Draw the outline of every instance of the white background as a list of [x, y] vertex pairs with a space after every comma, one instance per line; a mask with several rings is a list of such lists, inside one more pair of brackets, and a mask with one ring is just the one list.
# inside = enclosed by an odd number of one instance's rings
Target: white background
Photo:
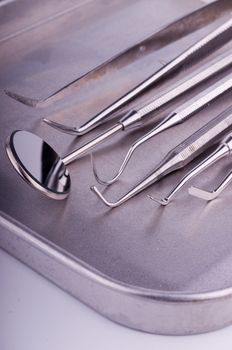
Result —
[[139, 349], [148, 350], [152, 349], [173, 350], [190, 350], [194, 349], [201, 350], [227, 349], [232, 350], [232, 327], [215, 332], [202, 335], [181, 337], [159, 336], [135, 331], [116, 324], [104, 318], [61, 290], [51, 283], [0, 249], [0, 350], [76, 350], [95, 349], [100, 350]]

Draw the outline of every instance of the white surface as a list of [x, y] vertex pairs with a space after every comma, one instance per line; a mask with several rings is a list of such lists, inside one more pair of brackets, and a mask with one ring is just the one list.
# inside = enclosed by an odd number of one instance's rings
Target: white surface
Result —
[[131, 330], [116, 324], [102, 317], [36, 273], [4, 252], [0, 248], [0, 346], [0, 350], [77, 350], [94, 349], [101, 350], [138, 349], [145, 350], [156, 349], [169, 350], [195, 349], [199, 350], [232, 349], [232, 326], [216, 332], [197, 336], [176, 337], [152, 335]]

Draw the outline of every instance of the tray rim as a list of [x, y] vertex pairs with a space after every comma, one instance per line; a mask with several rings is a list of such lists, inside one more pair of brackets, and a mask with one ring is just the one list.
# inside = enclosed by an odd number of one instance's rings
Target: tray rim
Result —
[[[119, 281], [110, 277], [56, 245], [5, 213], [0, 210], [0, 247], [25, 264], [102, 315], [115, 322], [134, 329], [158, 334], [181, 335], [203, 333], [221, 328], [232, 323], [232, 287], [206, 291], [201, 293], [191, 292], [177, 292], [144, 288]], [[211, 4], [204, 4], [198, 9], [203, 9], [218, 2], [214, 0]], [[111, 302], [108, 306], [108, 296]], [[90, 294], [94, 291], [94, 297]]]
[[[119, 281], [110, 277], [77, 258], [46, 239], [41, 237], [35, 232], [8, 215], [0, 211], [0, 247], [31, 268], [90, 307], [111, 320], [131, 328], [151, 333], [162, 334], [177, 335], [196, 334], [216, 330], [232, 323], [232, 313], [227, 311], [232, 311], [232, 287], [221, 289], [207, 291], [199, 293], [193, 292], [170, 291], [150, 289], [132, 285]], [[148, 324], [143, 325], [143, 321], [139, 326], [131, 321], [131, 312], [130, 307], [121, 318], [114, 314], [110, 314], [100, 306], [100, 308], [91, 300], [85, 300], [78, 290], [73, 291], [69, 280], [72, 274], [85, 280], [96, 288], [100, 290], [100, 294], [97, 299], [98, 302], [101, 297], [104, 306], [104, 297], [101, 290], [104, 290], [104, 294], [111, 293], [124, 300], [125, 304], [129, 301], [130, 304], [136, 308], [137, 303], [141, 304], [139, 308], [146, 306], [153, 305], [158, 311], [157, 315], [161, 316], [161, 321], [158, 326], [149, 321], [149, 316], [146, 311], [144, 316], [148, 319]], [[57, 264], [64, 267], [70, 274], [65, 284], [59, 280], [59, 278], [48, 273], [49, 267], [52, 261]], [[44, 257], [48, 258], [48, 262], [43, 266], [40, 261], [31, 257], [25, 257], [25, 252], [29, 247], [40, 256], [39, 260]], [[220, 317], [216, 316], [217, 320], [216, 324], [214, 319], [210, 322], [212, 315], [212, 308], [218, 309], [218, 305], [220, 308]], [[196, 328], [196, 314], [198, 320], [202, 317], [208, 321], [200, 323]], [[113, 305], [113, 309], [118, 308], [118, 301]], [[168, 325], [162, 322], [168, 319]], [[208, 311], [209, 317], [207, 317], [206, 310]], [[183, 309], [185, 319], [183, 321]], [[24, 247], [22, 250], [22, 243]]]

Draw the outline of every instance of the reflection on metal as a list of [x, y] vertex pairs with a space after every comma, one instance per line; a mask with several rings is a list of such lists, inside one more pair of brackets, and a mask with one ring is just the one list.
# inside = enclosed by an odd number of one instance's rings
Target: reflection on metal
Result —
[[25, 181], [43, 193], [52, 198], [59, 199], [63, 199], [69, 194], [71, 182], [69, 174], [63, 161], [51, 147], [39, 137], [27, 131], [16, 131], [8, 138], [6, 149], [10, 160], [16, 170], [22, 177]]
[[[220, 4], [217, 2], [199, 9], [170, 24], [159, 31], [152, 34], [148, 37], [105, 62], [58, 90], [54, 93], [42, 99], [31, 98], [26, 96], [21, 95], [10, 90], [5, 90], [6, 94], [20, 102], [32, 107], [45, 107], [52, 103], [62, 99], [66, 96], [75, 93], [86, 84], [91, 81], [95, 80], [104, 75], [120, 69], [152, 52], [157, 51], [166, 46], [184, 37], [197, 31], [203, 27], [208, 25], [221, 17], [230, 11], [231, 7], [230, 1], [226, 0], [221, 0]], [[0, 42], [15, 36], [15, 33], [7, 35], [7, 37], [0, 38]], [[223, 40], [219, 40], [216, 44], [220, 46], [223, 45]], [[25, 28], [21, 29], [22, 33], [25, 31]], [[21, 34], [20, 30], [16, 34], [17, 35]], [[78, 2], [78, 7], [82, 4]], [[32, 29], [27, 26], [27, 30]], [[89, 1], [85, 0], [85, 4]]]
[[[0, 38], [0, 44], [4, 42], [31, 30], [32, 30], [38, 27], [46, 24], [73, 11], [82, 6], [88, 2], [93, 0], [83, 0], [85, 1], [80, 1], [76, 4], [64, 10], [49, 16], [23, 28], [6, 36], [2, 38]], [[16, 0], [6, 0], [4, 1], [0, 1], [0, 7], [8, 4]]]

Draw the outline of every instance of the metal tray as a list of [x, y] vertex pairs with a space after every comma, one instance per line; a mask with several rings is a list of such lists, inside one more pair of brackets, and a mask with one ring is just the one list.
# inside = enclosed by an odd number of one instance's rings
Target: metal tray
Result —
[[[190, 24], [199, 26], [199, 30], [195, 30], [172, 43], [163, 46], [163, 36], [153, 37], [154, 49], [146, 51], [147, 47], [142, 47], [143, 54], [137, 59], [129, 57], [119, 69], [114, 68], [91, 79], [79, 89], [74, 86], [70, 93], [62, 95], [44, 107], [30, 107], [5, 95], [4, 88], [31, 98], [45, 99], [69, 84], [80, 76], [177, 19], [205, 6], [201, 0], [133, 1], [77, 1], [68, 1], [65, 8], [54, 7], [54, 1], [36, 2], [23, 1], [4, 2], [0, 7], [1, 26], [0, 59], [0, 112], [1, 116], [0, 179], [0, 246], [77, 298], [108, 318], [131, 328], [159, 334], [192, 334], [214, 330], [232, 323], [232, 244], [230, 208], [231, 188], [210, 205], [190, 197], [185, 189], [167, 208], [158, 207], [147, 198], [146, 194], [166, 193], [187, 169], [174, 173], [120, 207], [113, 210], [107, 208], [89, 191], [89, 187], [94, 181], [88, 156], [69, 166], [72, 179], [72, 193], [66, 201], [55, 201], [42, 196], [24, 183], [16, 174], [8, 161], [4, 148], [4, 140], [15, 129], [31, 130], [45, 138], [62, 155], [84, 141], [61, 134], [41, 123], [41, 118], [48, 115], [55, 120], [77, 125], [102, 108], [199, 38], [224, 21], [231, 11], [231, 1], [220, 1], [207, 5], [207, 11], [198, 16], [199, 24], [192, 16], [188, 17], [188, 25], [180, 26], [187, 33]], [[106, 191], [109, 198], [117, 197], [144, 175], [174, 146], [224, 109], [231, 103], [231, 92], [184, 124], [159, 135], [141, 148], [133, 159], [121, 181]], [[141, 135], [161, 117], [165, 115], [176, 105], [193, 95], [194, 91], [160, 112], [146, 127], [120, 135], [97, 150], [96, 155], [106, 177], [113, 173], [131, 142]], [[191, 71], [210, 58], [206, 58], [192, 67], [186, 67], [129, 105], [133, 106], [142, 103]], [[231, 164], [228, 158], [195, 180], [197, 184], [208, 187], [227, 171]], [[232, 46], [228, 45], [209, 57], [215, 56]], [[125, 112], [130, 106], [126, 106], [119, 113]]]

